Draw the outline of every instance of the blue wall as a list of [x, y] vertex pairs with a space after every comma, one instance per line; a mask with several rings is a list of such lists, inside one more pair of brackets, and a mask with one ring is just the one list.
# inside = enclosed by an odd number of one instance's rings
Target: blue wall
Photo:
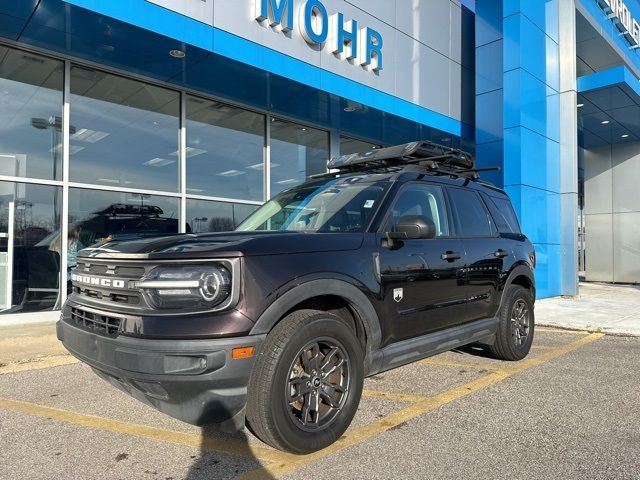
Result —
[[560, 124], [558, 17], [558, 0], [478, 0], [476, 4], [476, 86], [477, 101], [476, 128], [478, 164], [482, 166], [497, 165], [503, 169], [493, 174], [491, 180], [504, 187], [512, 199], [523, 229], [535, 246], [538, 260], [536, 279], [539, 297], [562, 295], [560, 282], [563, 260], [561, 255], [560, 188]]

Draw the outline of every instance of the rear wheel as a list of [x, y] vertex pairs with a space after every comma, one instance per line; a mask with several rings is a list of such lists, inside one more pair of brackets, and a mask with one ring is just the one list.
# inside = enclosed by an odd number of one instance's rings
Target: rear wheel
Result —
[[534, 308], [532, 296], [529, 290], [519, 285], [512, 285], [507, 288], [499, 314], [499, 324], [495, 343], [489, 347], [492, 355], [496, 358], [511, 361], [520, 360], [526, 357], [530, 350], [534, 335]]
[[362, 348], [353, 330], [340, 318], [329, 313], [313, 310], [302, 310], [290, 314], [279, 323], [268, 336], [258, 357], [249, 382], [247, 406], [247, 421], [251, 430], [264, 442], [276, 448], [294, 453], [302, 454], [317, 451], [331, 444], [341, 436], [350, 424], [357, 409], [361, 395], [364, 377]]

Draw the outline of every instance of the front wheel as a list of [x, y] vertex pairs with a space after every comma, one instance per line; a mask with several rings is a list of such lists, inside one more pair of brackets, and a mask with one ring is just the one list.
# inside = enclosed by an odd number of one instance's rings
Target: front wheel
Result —
[[499, 323], [494, 344], [489, 347], [492, 355], [498, 359], [511, 361], [520, 360], [526, 357], [530, 350], [533, 341], [534, 331], [534, 306], [531, 291], [519, 285], [510, 285], [505, 292], [501, 308], [498, 314], [499, 318]]
[[247, 406], [247, 421], [250, 429], [264, 442], [278, 449], [298, 454], [310, 453], [326, 447], [336, 441], [348, 428], [358, 407], [362, 391], [364, 377], [362, 348], [354, 332], [341, 318], [326, 312], [311, 310], [301, 310], [288, 315], [269, 334], [258, 357], [249, 382]]

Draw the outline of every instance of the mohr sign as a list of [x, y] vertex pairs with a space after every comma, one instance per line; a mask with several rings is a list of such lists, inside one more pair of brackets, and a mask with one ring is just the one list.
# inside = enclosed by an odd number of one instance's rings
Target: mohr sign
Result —
[[320, 46], [327, 45], [331, 52], [339, 58], [353, 61], [365, 68], [376, 72], [383, 69], [383, 38], [378, 32], [368, 27], [360, 28], [358, 22], [352, 19], [345, 22], [345, 15], [339, 12], [330, 15], [323, 3], [319, 0], [309, 0], [298, 2], [294, 0], [256, 0], [256, 20], [264, 26], [270, 26], [285, 33], [292, 32], [297, 28], [306, 42], [312, 46]]

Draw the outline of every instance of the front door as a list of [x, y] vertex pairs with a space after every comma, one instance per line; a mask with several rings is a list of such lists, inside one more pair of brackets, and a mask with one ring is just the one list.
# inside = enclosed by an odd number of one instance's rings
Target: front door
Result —
[[465, 255], [462, 242], [450, 236], [451, 227], [442, 187], [422, 182], [406, 184], [399, 192], [384, 230], [393, 231], [398, 218], [407, 215], [421, 215], [432, 219], [436, 227], [436, 238], [395, 241], [393, 245], [387, 245], [383, 234], [378, 235], [380, 280], [386, 318], [389, 326], [389, 338], [391, 342], [422, 335], [449, 326], [460, 312], [465, 296]]

